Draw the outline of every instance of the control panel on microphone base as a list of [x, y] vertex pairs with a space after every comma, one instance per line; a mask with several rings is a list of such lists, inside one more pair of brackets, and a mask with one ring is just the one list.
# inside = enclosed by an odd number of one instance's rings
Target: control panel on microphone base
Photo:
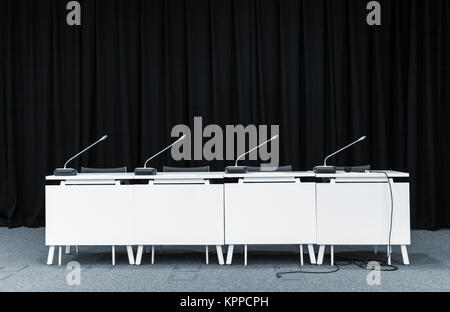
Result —
[[149, 167], [141, 167], [139, 168], [135, 168], [135, 172], [134, 170], [135, 175], [156, 175], [157, 173], [157, 169]]
[[70, 168], [56, 168], [54, 171], [54, 175], [57, 176], [74, 176], [78, 173], [76, 169]]
[[225, 167], [225, 173], [235, 174], [246, 173], [247, 173], [247, 169], [246, 166], [229, 166]]
[[316, 173], [335, 173], [336, 171], [336, 167], [334, 166], [327, 166], [324, 165], [320, 166], [315, 166], [313, 169], [315, 174]]

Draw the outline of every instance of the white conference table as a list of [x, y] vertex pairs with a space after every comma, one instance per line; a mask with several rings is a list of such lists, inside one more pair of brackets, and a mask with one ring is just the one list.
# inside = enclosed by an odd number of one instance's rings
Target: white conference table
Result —
[[[322, 264], [325, 246], [331, 246], [331, 264], [334, 264], [333, 254], [335, 245], [374, 245], [377, 253], [376, 245], [385, 245], [387, 249], [387, 262], [391, 264], [392, 245], [400, 245], [404, 264], [409, 264], [406, 246], [410, 244], [410, 221], [409, 182], [405, 181], [409, 177], [409, 173], [387, 170], [388, 171], [372, 170], [371, 172], [357, 173], [350, 173], [340, 172], [332, 174], [316, 174], [317, 245], [319, 245], [318, 264]], [[391, 206], [390, 187], [392, 188], [393, 206]]]
[[[81, 173], [75, 176], [46, 176], [46, 244], [49, 248], [48, 264], [52, 263], [55, 246], [59, 246], [59, 263], [61, 263], [61, 246], [74, 245], [98, 245], [127, 246], [130, 264], [140, 264], [144, 245], [152, 246], [152, 264], [154, 260], [154, 245], [216, 245], [219, 263], [224, 264], [221, 245], [229, 245], [226, 264], [231, 264], [234, 245], [245, 245], [244, 263], [247, 263], [247, 245], [270, 244], [291, 244], [300, 246], [300, 260], [303, 265], [303, 244], [307, 244], [311, 263], [316, 263], [313, 244], [320, 245], [317, 263], [322, 264], [325, 246], [344, 245], [401, 245], [404, 263], [408, 264], [406, 245], [410, 245], [409, 212], [409, 183], [395, 180], [409, 177], [408, 173], [386, 171], [393, 190], [394, 202], [392, 229], [390, 237], [390, 208], [389, 186], [385, 173], [378, 171], [359, 173], [316, 174], [311, 171], [294, 171], [290, 172], [256, 172], [241, 174], [230, 174], [222, 172], [164, 172], [149, 176], [137, 176], [132, 173]], [[134, 260], [132, 246], [138, 246], [136, 261]]]
[[225, 208], [225, 244], [228, 245], [227, 264], [232, 264], [234, 245], [244, 245], [244, 265], [247, 265], [247, 245], [255, 245], [275, 244], [282, 245], [295, 245], [300, 247], [300, 262], [303, 266], [303, 244], [307, 245], [311, 263], [316, 263], [315, 254], [313, 245], [316, 240], [315, 186], [315, 174], [311, 172], [294, 171], [288, 172], [251, 172], [243, 174], [224, 174], [225, 178], [237, 179], [237, 182], [224, 184]]
[[[136, 265], [141, 263], [143, 245], [152, 245], [152, 263], [154, 259], [154, 245], [216, 245], [219, 263], [223, 265], [223, 255], [221, 247], [224, 243], [223, 185], [209, 182], [218, 179], [223, 179], [223, 173], [211, 172], [178, 173], [164, 172], [149, 176], [137, 176], [132, 173], [81, 173], [75, 176], [48, 176], [45, 180], [60, 183], [56, 185], [46, 185], [46, 243], [49, 247], [48, 265], [52, 263], [55, 246], [59, 246], [59, 254], [58, 263], [61, 264], [61, 246], [98, 245], [126, 246], [130, 265], [135, 263], [132, 246], [138, 246]], [[113, 265], [115, 260], [113, 246]], [[145, 184], [133, 184], [142, 182]]]

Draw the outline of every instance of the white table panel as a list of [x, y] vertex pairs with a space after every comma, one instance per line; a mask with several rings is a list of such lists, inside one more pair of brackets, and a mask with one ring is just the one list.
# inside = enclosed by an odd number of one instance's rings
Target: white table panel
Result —
[[152, 185], [135, 185], [135, 208], [134, 241], [136, 245], [222, 245], [224, 241], [224, 216], [223, 193], [223, 184], [156, 184]]
[[[391, 210], [389, 186], [387, 182], [380, 182], [376, 183], [366, 182], [364, 183], [317, 183], [317, 244], [324, 245], [354, 244], [359, 245], [367, 244], [374, 245], [384, 245], [388, 244]], [[394, 202], [392, 225], [391, 244], [400, 244], [405, 245], [410, 244], [409, 194], [409, 183], [392, 183]]]
[[132, 245], [133, 194], [133, 185], [46, 185], [46, 245]]
[[316, 224], [315, 207], [315, 183], [272, 183], [245, 183], [225, 184], [225, 244], [292, 244], [315, 243], [316, 235], [315, 228]]

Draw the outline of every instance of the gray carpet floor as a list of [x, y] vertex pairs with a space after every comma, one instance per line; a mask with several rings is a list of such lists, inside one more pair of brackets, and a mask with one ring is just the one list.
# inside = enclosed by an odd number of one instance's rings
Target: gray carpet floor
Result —
[[[450, 230], [412, 232], [412, 245], [408, 248], [411, 266], [403, 266], [399, 247], [394, 247], [393, 264], [400, 268], [393, 272], [380, 272], [380, 285], [368, 285], [367, 276], [371, 271], [364, 270], [355, 265], [342, 265], [338, 272], [327, 274], [290, 274], [278, 279], [275, 273], [300, 269], [298, 247], [294, 246], [248, 246], [248, 266], [243, 266], [243, 256], [239, 247], [235, 252], [232, 266], [218, 265], [214, 247], [210, 246], [210, 263], [206, 266], [205, 261], [204, 247], [158, 246], [154, 264], [150, 265], [150, 254], [144, 254], [141, 266], [128, 266], [126, 247], [116, 247], [116, 266], [111, 266], [111, 253], [109, 247], [80, 247], [80, 254], [63, 255], [61, 267], [57, 265], [57, 252], [55, 252], [54, 265], [50, 266], [46, 265], [48, 249], [44, 244], [45, 229], [18, 228], [14, 229], [0, 228], [0, 291], [212, 291], [216, 292], [239, 291], [450, 291]], [[335, 256], [374, 257], [373, 248], [368, 246], [335, 246]], [[67, 285], [66, 278], [69, 271], [66, 266], [71, 261], [78, 261], [81, 267], [80, 276], [80, 285]], [[327, 271], [332, 269], [326, 254], [325, 263], [321, 266], [304, 265], [302, 269], [313, 271]], [[384, 258], [384, 249], [377, 254], [378, 258]], [[305, 252], [305, 264], [309, 258]]]

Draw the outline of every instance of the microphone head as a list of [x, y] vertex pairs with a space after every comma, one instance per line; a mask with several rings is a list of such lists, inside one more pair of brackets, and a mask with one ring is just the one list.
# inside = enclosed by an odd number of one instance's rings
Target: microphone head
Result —
[[360, 141], [362, 141], [366, 139], [366, 136], [362, 136], [359, 140]]
[[107, 139], [107, 137], [109, 136], [105, 135], [100, 139], [102, 141], [106, 139]]
[[175, 141], [176, 142], [172, 144], [174, 144], [179, 142], [183, 140], [186, 136], [186, 134], [184, 134], [184, 135], [180, 137], [180, 138]]
[[279, 134], [275, 135], [270, 139], [272, 140], [276, 139], [280, 136], [278, 135]]

